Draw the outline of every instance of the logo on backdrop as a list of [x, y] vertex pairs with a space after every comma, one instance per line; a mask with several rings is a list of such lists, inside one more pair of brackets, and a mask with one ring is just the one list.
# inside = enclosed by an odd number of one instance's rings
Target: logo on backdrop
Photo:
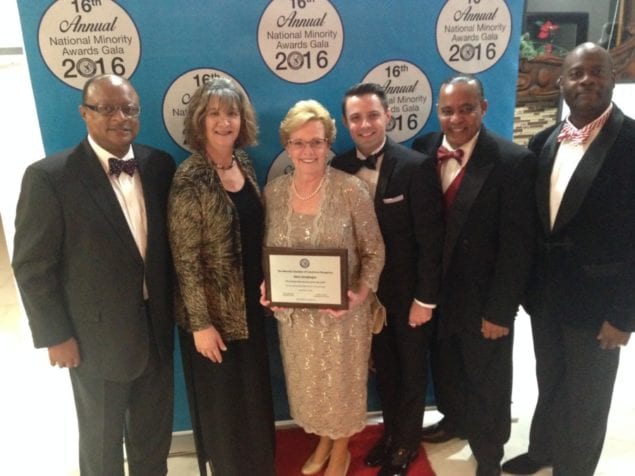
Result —
[[415, 136], [424, 126], [430, 115], [432, 104], [432, 91], [430, 83], [424, 72], [415, 65], [407, 61], [393, 60], [376, 65], [364, 78], [362, 82], [372, 82], [382, 85], [386, 92], [391, 115], [391, 119], [387, 127], [387, 133], [394, 141], [403, 142]]
[[509, 44], [511, 33], [511, 14], [507, 5], [504, 0], [448, 0], [444, 6], [438, 18], [436, 32], [437, 46], [440, 56], [450, 68], [462, 73], [472, 74], [479, 73], [488, 69], [498, 62], [505, 52]]
[[57, 0], [45, 12], [39, 25], [38, 38], [40, 53], [47, 66], [56, 77], [71, 87], [82, 89], [87, 79], [97, 75], [113, 73], [127, 78], [131, 77], [139, 63], [141, 50], [139, 34], [133, 20], [123, 8], [112, 0]]
[[276, 76], [293, 83], [307, 83], [318, 80], [330, 72], [337, 62], [342, 52], [344, 32], [340, 16], [329, 0], [272, 0], [263, 13], [258, 26], [258, 45], [261, 56], [268, 67]]

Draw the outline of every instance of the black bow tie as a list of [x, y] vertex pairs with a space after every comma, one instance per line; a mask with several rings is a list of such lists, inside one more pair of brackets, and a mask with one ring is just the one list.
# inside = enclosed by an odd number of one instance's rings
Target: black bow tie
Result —
[[365, 159], [361, 159], [358, 157], [356, 157], [357, 163], [358, 161], [359, 168], [364, 167], [369, 168], [367, 169], [375, 170], [377, 165], [378, 158], [384, 153], [385, 147], [384, 145], [377, 153], [368, 155]]
[[120, 176], [121, 172], [124, 172], [130, 176], [133, 176], [138, 166], [136, 158], [125, 160], [114, 158], [109, 158], [109, 174], [118, 177]]

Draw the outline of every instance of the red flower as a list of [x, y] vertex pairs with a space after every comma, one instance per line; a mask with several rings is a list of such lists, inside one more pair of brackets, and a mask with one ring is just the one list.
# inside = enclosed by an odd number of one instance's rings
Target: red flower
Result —
[[542, 40], [547, 40], [552, 36], [554, 32], [558, 30], [559, 26], [553, 23], [549, 19], [548, 21], [543, 22], [537, 35], [538, 38]]

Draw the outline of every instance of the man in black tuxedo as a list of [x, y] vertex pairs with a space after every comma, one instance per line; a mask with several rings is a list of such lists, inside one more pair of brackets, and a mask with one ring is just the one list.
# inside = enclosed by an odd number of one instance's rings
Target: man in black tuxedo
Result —
[[566, 120], [539, 133], [530, 142], [530, 148], [540, 157], [536, 183], [538, 254], [528, 290], [527, 309], [531, 316], [539, 395], [531, 426], [528, 452], [505, 463], [502, 469], [513, 474], [532, 474], [544, 466], [553, 465], [554, 476], [585, 476], [594, 474], [602, 449], [621, 346], [626, 345], [635, 326], [635, 174], [635, 121], [625, 115], [611, 102], [615, 76], [611, 58], [606, 50], [591, 43], [585, 43], [575, 48], [565, 59], [559, 81], [561, 92], [571, 112]]
[[35, 347], [47, 347], [51, 365], [69, 369], [79, 425], [80, 472], [83, 476], [124, 474], [122, 440], [125, 434], [129, 474], [153, 476], [167, 474], [166, 460], [171, 440], [173, 396], [173, 348], [172, 269], [166, 230], [166, 201], [175, 165], [170, 155], [161, 151], [132, 143], [139, 130], [139, 97], [127, 79], [112, 75], [102, 75], [89, 80], [84, 87], [80, 112], [89, 136], [73, 149], [61, 152], [30, 165], [24, 175], [17, 211], [13, 269], [29, 320]]
[[334, 158], [331, 166], [355, 174], [369, 184], [386, 249], [386, 260], [377, 291], [379, 300], [387, 309], [386, 326], [372, 338], [372, 357], [376, 371], [384, 423], [384, 435], [364, 461], [370, 466], [381, 466], [380, 476], [406, 475], [409, 465], [418, 453], [420, 442], [420, 428], [424, 411], [427, 362], [426, 358], [432, 309], [437, 301], [443, 239], [443, 226], [441, 206], [441, 194], [432, 160], [396, 143], [386, 136], [386, 127], [391, 117], [384, 90], [377, 84], [366, 83], [353, 86], [345, 94], [342, 105], [343, 120], [350, 133], [356, 148]]
[[424, 429], [422, 441], [442, 442], [458, 436], [467, 438], [478, 465], [477, 476], [499, 475], [504, 443], [509, 439], [511, 416], [513, 322], [528, 278], [534, 243], [533, 218], [533, 179], [536, 159], [531, 152], [488, 131], [481, 123], [488, 106], [480, 80], [470, 76], [456, 76], [444, 82], [440, 89], [437, 112], [442, 132], [430, 133], [414, 141], [413, 148], [437, 157], [439, 176], [444, 194], [446, 228], [440, 301], [437, 309], [436, 334], [431, 354], [431, 363], [438, 407], [445, 417], [439, 424]]

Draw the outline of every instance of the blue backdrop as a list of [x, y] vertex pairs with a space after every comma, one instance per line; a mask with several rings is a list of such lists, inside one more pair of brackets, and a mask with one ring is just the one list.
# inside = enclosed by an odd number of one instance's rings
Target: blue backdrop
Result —
[[[288, 108], [299, 99], [314, 98], [323, 103], [338, 120], [338, 136], [332, 152], [340, 152], [353, 146], [339, 118], [342, 93], [352, 84], [368, 78], [392, 88], [390, 96], [395, 121], [389, 134], [408, 146], [413, 136], [439, 128], [433, 106], [441, 80], [457, 72], [476, 73], [482, 81], [490, 104], [484, 123], [503, 136], [512, 137], [519, 41], [524, 0], [362, 0], [274, 0], [270, 2], [238, 2], [234, 0], [136, 0], [115, 2], [111, 0], [18, 0], [26, 51], [44, 146], [47, 154], [76, 145], [85, 136], [85, 127], [78, 112], [81, 84], [94, 74], [114, 72], [129, 77], [140, 94], [142, 106], [141, 131], [137, 140], [170, 152], [178, 163], [190, 154], [179, 145], [182, 113], [196, 84], [215, 74], [231, 76], [244, 88], [256, 108], [260, 126], [260, 144], [249, 151], [261, 181], [265, 182], [275, 159], [283, 153], [278, 140], [278, 125]], [[283, 377], [278, 357], [274, 323], [270, 323], [270, 336], [277, 419], [288, 418]], [[190, 428], [181, 370], [177, 369], [176, 431]], [[369, 408], [378, 408], [374, 392], [369, 400]], [[25, 165], [39, 157], [25, 157]]]

